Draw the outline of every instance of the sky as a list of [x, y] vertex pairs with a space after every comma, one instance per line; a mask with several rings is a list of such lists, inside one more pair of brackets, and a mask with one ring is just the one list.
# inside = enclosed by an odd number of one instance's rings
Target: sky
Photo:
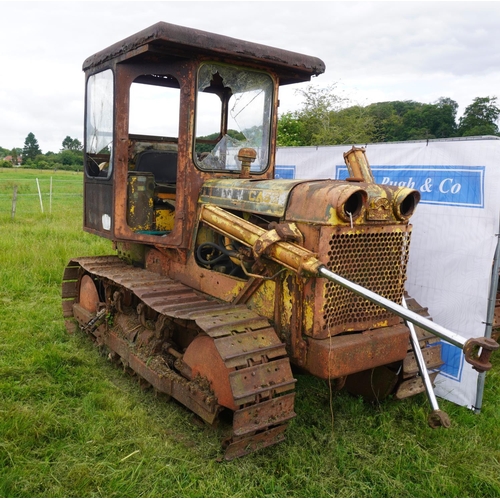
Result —
[[83, 141], [83, 112], [84, 78], [82, 63], [89, 56], [157, 22], [162, 21], [216, 33], [319, 57], [326, 63], [326, 72], [307, 84], [283, 87], [280, 93], [280, 113], [301, 109], [301, 96], [297, 91], [311, 85], [321, 88], [335, 85], [335, 91], [352, 105], [367, 105], [374, 102], [409, 100], [432, 104], [442, 97], [451, 98], [459, 104], [459, 117], [475, 97], [500, 96], [500, 2], [433, 2], [279, 1], [133, 1], [29, 2], [0, 0], [0, 146], [4, 148], [23, 147], [26, 136], [33, 131], [43, 152], [58, 152], [66, 135]]

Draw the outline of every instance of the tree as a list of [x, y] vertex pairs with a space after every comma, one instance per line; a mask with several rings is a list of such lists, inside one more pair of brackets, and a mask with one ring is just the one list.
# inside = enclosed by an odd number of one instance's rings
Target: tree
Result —
[[39, 147], [38, 142], [33, 133], [31, 131], [26, 138], [22, 152], [22, 163], [25, 164], [29, 160], [34, 160], [37, 155], [42, 154], [42, 152]]
[[73, 139], [69, 136], [65, 136], [67, 137], [62, 141], [63, 150], [78, 151], [82, 151], [83, 147], [81, 143], [77, 138]]
[[305, 124], [298, 118], [296, 113], [288, 112], [279, 117], [277, 132], [277, 146], [306, 146], [305, 140], [306, 135], [305, 128]]
[[13, 166], [12, 162], [5, 160], [0, 159], [0, 169], [5, 168], [12, 168]]
[[69, 166], [74, 165], [83, 166], [83, 156], [81, 152], [72, 150], [63, 150], [57, 156], [59, 161], [62, 165]]
[[440, 97], [435, 104], [436, 113], [435, 116], [435, 120], [433, 128], [433, 132], [436, 138], [448, 138], [456, 136], [457, 132], [457, 128], [456, 117], [459, 106], [457, 102], [449, 98]]
[[10, 155], [12, 156], [12, 160], [13, 164], [17, 165], [19, 157], [21, 157], [22, 153], [22, 149], [20, 148], [12, 148], [11, 152], [10, 150]]
[[498, 135], [499, 131], [497, 121], [500, 115], [500, 110], [496, 105], [497, 97], [476, 97], [473, 101], [466, 109], [459, 121], [459, 134], [462, 136], [485, 135]]
[[278, 145], [285, 146], [329, 145], [342, 143], [346, 135], [352, 137], [351, 131], [346, 130], [343, 122], [348, 121], [352, 123], [352, 119], [359, 116], [355, 112], [341, 116], [340, 112], [346, 109], [347, 99], [338, 95], [335, 90], [335, 83], [325, 88], [317, 88], [311, 85], [304, 90], [297, 91], [304, 99], [302, 110], [283, 114], [278, 120]]

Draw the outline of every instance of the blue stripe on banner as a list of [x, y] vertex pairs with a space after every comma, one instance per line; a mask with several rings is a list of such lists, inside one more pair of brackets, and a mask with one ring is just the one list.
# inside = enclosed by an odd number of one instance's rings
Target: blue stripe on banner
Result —
[[[485, 166], [400, 166], [378, 165], [371, 168], [376, 182], [380, 184], [411, 188], [419, 190], [421, 194], [421, 203], [474, 208], [484, 208], [484, 180]], [[346, 166], [336, 165], [336, 179], [345, 180], [349, 175]]]
[[280, 165], [276, 165], [275, 168], [275, 178], [278, 179], [295, 179], [295, 175], [296, 167], [295, 165], [285, 166]]
[[460, 382], [462, 379], [463, 366], [464, 360], [463, 351], [459, 348], [446, 342], [441, 342], [441, 356], [444, 363], [440, 370], [440, 374], [450, 379]]

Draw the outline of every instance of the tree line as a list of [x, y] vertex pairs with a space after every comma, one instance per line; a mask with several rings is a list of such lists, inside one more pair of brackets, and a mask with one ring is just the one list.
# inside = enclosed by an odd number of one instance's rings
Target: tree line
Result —
[[50, 151], [44, 154], [40, 148], [39, 144], [34, 134], [31, 131], [26, 138], [23, 148], [19, 148], [7, 149], [0, 147], [0, 167], [7, 168], [13, 167], [19, 165], [29, 168], [44, 169], [81, 171], [83, 167], [83, 145], [78, 139], [67, 136], [62, 142], [62, 149], [57, 153]]
[[304, 146], [346, 144], [359, 144], [447, 138], [473, 136], [500, 135], [497, 121], [500, 115], [500, 110], [496, 104], [497, 97], [477, 97], [465, 110], [463, 115], [457, 120], [458, 104], [452, 99], [442, 97], [431, 105], [409, 100], [372, 103], [366, 106], [349, 105], [349, 100], [341, 97], [335, 91], [335, 85], [324, 88], [311, 87], [297, 92], [303, 96], [303, 104], [301, 109], [281, 115], [278, 121], [278, 146]]
[[[442, 97], [432, 104], [425, 104], [410, 100], [381, 102], [370, 104], [366, 106], [350, 105], [348, 99], [340, 97], [335, 91], [335, 84], [325, 88], [311, 86], [297, 92], [305, 99], [302, 106], [299, 110], [282, 114], [278, 120], [277, 146], [309, 146], [347, 144], [359, 144], [491, 135], [500, 136], [498, 122], [500, 114], [500, 108], [496, 105], [497, 97], [476, 97], [465, 110], [463, 115], [457, 120], [458, 105], [453, 99]], [[81, 142], [68, 136], [62, 141], [62, 149], [57, 153], [52, 152], [42, 153], [35, 135], [31, 132], [27, 135], [23, 148], [7, 149], [0, 147], [0, 167], [5, 168], [20, 164], [28, 168], [80, 171], [83, 167], [83, 147]]]

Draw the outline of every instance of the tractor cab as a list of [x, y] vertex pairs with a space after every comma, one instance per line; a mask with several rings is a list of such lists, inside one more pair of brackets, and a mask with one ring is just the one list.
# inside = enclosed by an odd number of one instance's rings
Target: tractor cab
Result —
[[277, 90], [279, 85], [306, 81], [325, 70], [323, 62], [316, 58], [164, 23], [157, 24], [88, 58], [83, 65], [86, 76], [85, 125], [85, 146], [84, 229], [115, 241], [184, 249], [190, 245], [196, 218], [197, 203], [203, 182], [214, 178], [243, 178], [259, 180], [273, 179], [278, 99]]

